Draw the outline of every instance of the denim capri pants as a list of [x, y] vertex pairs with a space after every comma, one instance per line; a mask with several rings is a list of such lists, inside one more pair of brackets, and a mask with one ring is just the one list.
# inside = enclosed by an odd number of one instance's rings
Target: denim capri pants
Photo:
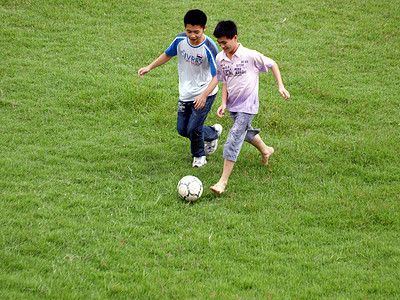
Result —
[[255, 116], [254, 114], [250, 114], [238, 112], [230, 112], [230, 115], [233, 121], [233, 125], [228, 134], [227, 140], [224, 146], [223, 153], [223, 158], [232, 161], [236, 162], [238, 156], [242, 145], [244, 141], [251, 143], [256, 135], [262, 130], [258, 129], [253, 129], [251, 125], [252, 120]]

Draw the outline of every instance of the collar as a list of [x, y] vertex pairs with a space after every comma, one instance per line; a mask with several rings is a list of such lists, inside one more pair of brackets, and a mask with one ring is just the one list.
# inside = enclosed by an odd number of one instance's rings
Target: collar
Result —
[[[236, 57], [239, 58], [242, 56], [244, 47], [239, 43], [238, 42], [239, 46], [236, 51], [233, 55], [232, 57], [233, 59], [236, 55]], [[223, 52], [223, 59], [228, 60], [230, 60], [227, 56], [225, 52]]]

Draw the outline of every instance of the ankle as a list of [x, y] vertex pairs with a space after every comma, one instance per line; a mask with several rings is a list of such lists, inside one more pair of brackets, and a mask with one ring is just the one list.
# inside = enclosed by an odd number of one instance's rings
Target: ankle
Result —
[[224, 187], [228, 186], [227, 185], [227, 180], [221, 180], [216, 184]]

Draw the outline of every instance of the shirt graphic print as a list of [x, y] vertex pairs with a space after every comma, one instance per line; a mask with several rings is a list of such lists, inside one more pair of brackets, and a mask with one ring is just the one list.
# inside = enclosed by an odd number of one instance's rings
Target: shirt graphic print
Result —
[[[178, 56], [179, 87], [180, 101], [194, 101], [209, 85], [213, 77], [217, 75], [216, 66], [216, 61], [215, 59], [218, 52], [216, 44], [208, 37], [206, 35], [204, 42], [197, 46], [192, 46], [189, 42], [189, 40], [185, 33], [178, 34], [172, 43], [165, 52], [168, 56]], [[218, 90], [218, 86], [217, 86], [210, 95], [216, 94]]]

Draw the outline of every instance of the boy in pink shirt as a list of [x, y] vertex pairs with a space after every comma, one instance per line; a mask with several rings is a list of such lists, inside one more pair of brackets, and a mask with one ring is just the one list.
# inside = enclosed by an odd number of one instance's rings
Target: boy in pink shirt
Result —
[[224, 192], [229, 178], [240, 151], [242, 145], [245, 140], [255, 146], [260, 152], [262, 156], [262, 164], [267, 166], [269, 157], [273, 154], [274, 150], [272, 147], [268, 147], [262, 140], [259, 135], [260, 130], [251, 128], [251, 123], [254, 117], [258, 113], [259, 101], [258, 95], [259, 77], [259, 72], [266, 72], [271, 69], [278, 84], [280, 94], [286, 99], [290, 97], [289, 93], [284, 87], [278, 66], [273, 60], [254, 50], [247, 49], [237, 42], [237, 28], [234, 22], [230, 21], [220, 21], [214, 31], [214, 35], [223, 51], [218, 54], [216, 58], [217, 70], [217, 80], [223, 82], [222, 97], [221, 105], [216, 112], [219, 117], [223, 117], [224, 111], [228, 109], [234, 123], [228, 134], [227, 140], [223, 149], [224, 164], [223, 173], [218, 183], [209, 188], [215, 193], [220, 194]]

